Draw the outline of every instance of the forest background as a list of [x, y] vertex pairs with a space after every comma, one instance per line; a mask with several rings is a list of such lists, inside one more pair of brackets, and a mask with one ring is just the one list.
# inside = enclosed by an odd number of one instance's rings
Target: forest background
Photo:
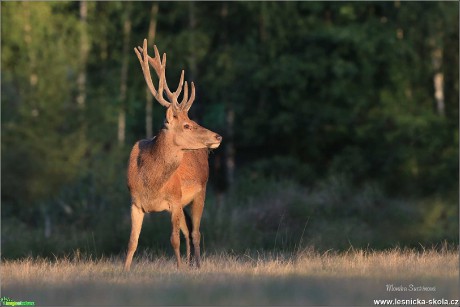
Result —
[[[162, 126], [165, 110], [150, 97], [133, 48], [148, 38], [150, 51], [153, 44], [168, 55], [167, 78], [171, 85], [178, 81], [181, 68], [186, 70], [186, 79], [197, 84], [197, 98], [189, 114], [201, 124], [223, 136], [222, 146], [210, 154], [211, 173], [202, 225], [204, 253], [223, 251], [236, 253], [249, 250], [294, 251], [313, 247], [318, 250], [345, 250], [351, 247], [381, 249], [398, 246], [421, 248], [447, 243], [458, 246], [459, 224], [459, 120], [459, 2], [7, 2], [1, 2], [1, 247], [4, 260], [32, 256], [57, 257], [77, 252], [95, 256], [124, 254], [130, 230], [130, 197], [126, 185], [126, 165], [131, 146], [139, 139], [153, 136]], [[166, 213], [147, 215], [140, 239], [139, 250], [173, 255], [169, 243], [170, 223]]]

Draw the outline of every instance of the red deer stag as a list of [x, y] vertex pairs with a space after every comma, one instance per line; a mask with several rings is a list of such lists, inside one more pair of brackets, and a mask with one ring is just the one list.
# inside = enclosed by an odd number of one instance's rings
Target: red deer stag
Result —
[[[129, 160], [127, 175], [128, 187], [130, 191], [132, 200], [131, 209], [131, 219], [132, 225], [126, 260], [124, 266], [125, 270], [130, 270], [132, 259], [137, 247], [143, 219], [145, 213], [168, 210], [171, 214], [172, 232], [170, 239], [177, 261], [177, 268], [181, 266], [180, 247], [180, 230], [184, 234], [186, 241], [186, 252], [187, 262], [190, 263], [190, 236], [183, 209], [191, 202], [191, 235], [193, 243], [196, 266], [200, 268], [200, 223], [204, 205], [207, 181], [209, 172], [208, 159], [208, 149], [218, 148], [222, 140], [221, 136], [199, 125], [188, 118], [188, 112], [195, 98], [195, 87], [191, 81], [191, 94], [188, 98], [188, 85], [184, 80], [184, 70], [182, 72], [178, 87], [175, 92], [171, 92], [167, 84], [165, 75], [166, 61], [166, 53], [161, 60], [156, 46], [154, 46], [155, 58], [150, 57], [147, 53], [147, 40], [144, 39], [143, 48], [137, 46], [134, 50], [140, 62], [146, 82], [152, 94], [160, 104], [166, 107], [166, 118], [162, 129], [154, 138], [137, 142], [132, 149]], [[154, 87], [150, 73], [149, 64], [153, 67], [159, 79], [158, 91]], [[182, 102], [177, 101], [183, 87], [184, 89]], [[165, 91], [167, 99], [162, 96]]]

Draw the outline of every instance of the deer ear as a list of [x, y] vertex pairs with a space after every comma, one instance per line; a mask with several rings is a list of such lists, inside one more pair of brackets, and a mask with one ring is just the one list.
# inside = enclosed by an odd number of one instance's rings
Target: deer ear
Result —
[[174, 117], [176, 117], [176, 115], [173, 109], [172, 104], [171, 105], [171, 106], [167, 108], [166, 113], [166, 120], [169, 124], [170, 123], [172, 122]]

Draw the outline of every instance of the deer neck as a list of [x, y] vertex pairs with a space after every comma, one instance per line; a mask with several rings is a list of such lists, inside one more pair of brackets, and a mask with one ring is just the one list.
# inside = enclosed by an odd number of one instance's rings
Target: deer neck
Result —
[[162, 129], [156, 137], [155, 143], [151, 150], [150, 154], [154, 161], [152, 168], [149, 173], [154, 176], [154, 180], [153, 185], [160, 187], [172, 176], [179, 166], [183, 158], [184, 151], [174, 143], [174, 137], [172, 133], [165, 129]]

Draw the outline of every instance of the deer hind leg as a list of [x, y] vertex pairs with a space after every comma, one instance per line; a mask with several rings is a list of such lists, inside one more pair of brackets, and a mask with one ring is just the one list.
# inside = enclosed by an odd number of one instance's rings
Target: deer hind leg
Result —
[[128, 272], [130, 268], [133, 256], [137, 248], [138, 240], [142, 226], [143, 221], [144, 213], [141, 209], [132, 204], [131, 209], [131, 231], [130, 238], [128, 246], [128, 250], [125, 262], [124, 269]]
[[174, 208], [171, 213], [172, 231], [170, 240], [176, 257], [177, 263], [177, 268], [180, 268], [181, 264], [180, 249], [180, 232], [181, 228], [182, 220], [186, 220], [185, 219], [182, 208]]
[[192, 239], [194, 247], [194, 255], [197, 267], [199, 269], [201, 265], [200, 248], [200, 240], [201, 236], [200, 231], [200, 224], [204, 206], [205, 197], [206, 189], [204, 189], [196, 196], [191, 205], [191, 211], [193, 228], [192, 233]]

